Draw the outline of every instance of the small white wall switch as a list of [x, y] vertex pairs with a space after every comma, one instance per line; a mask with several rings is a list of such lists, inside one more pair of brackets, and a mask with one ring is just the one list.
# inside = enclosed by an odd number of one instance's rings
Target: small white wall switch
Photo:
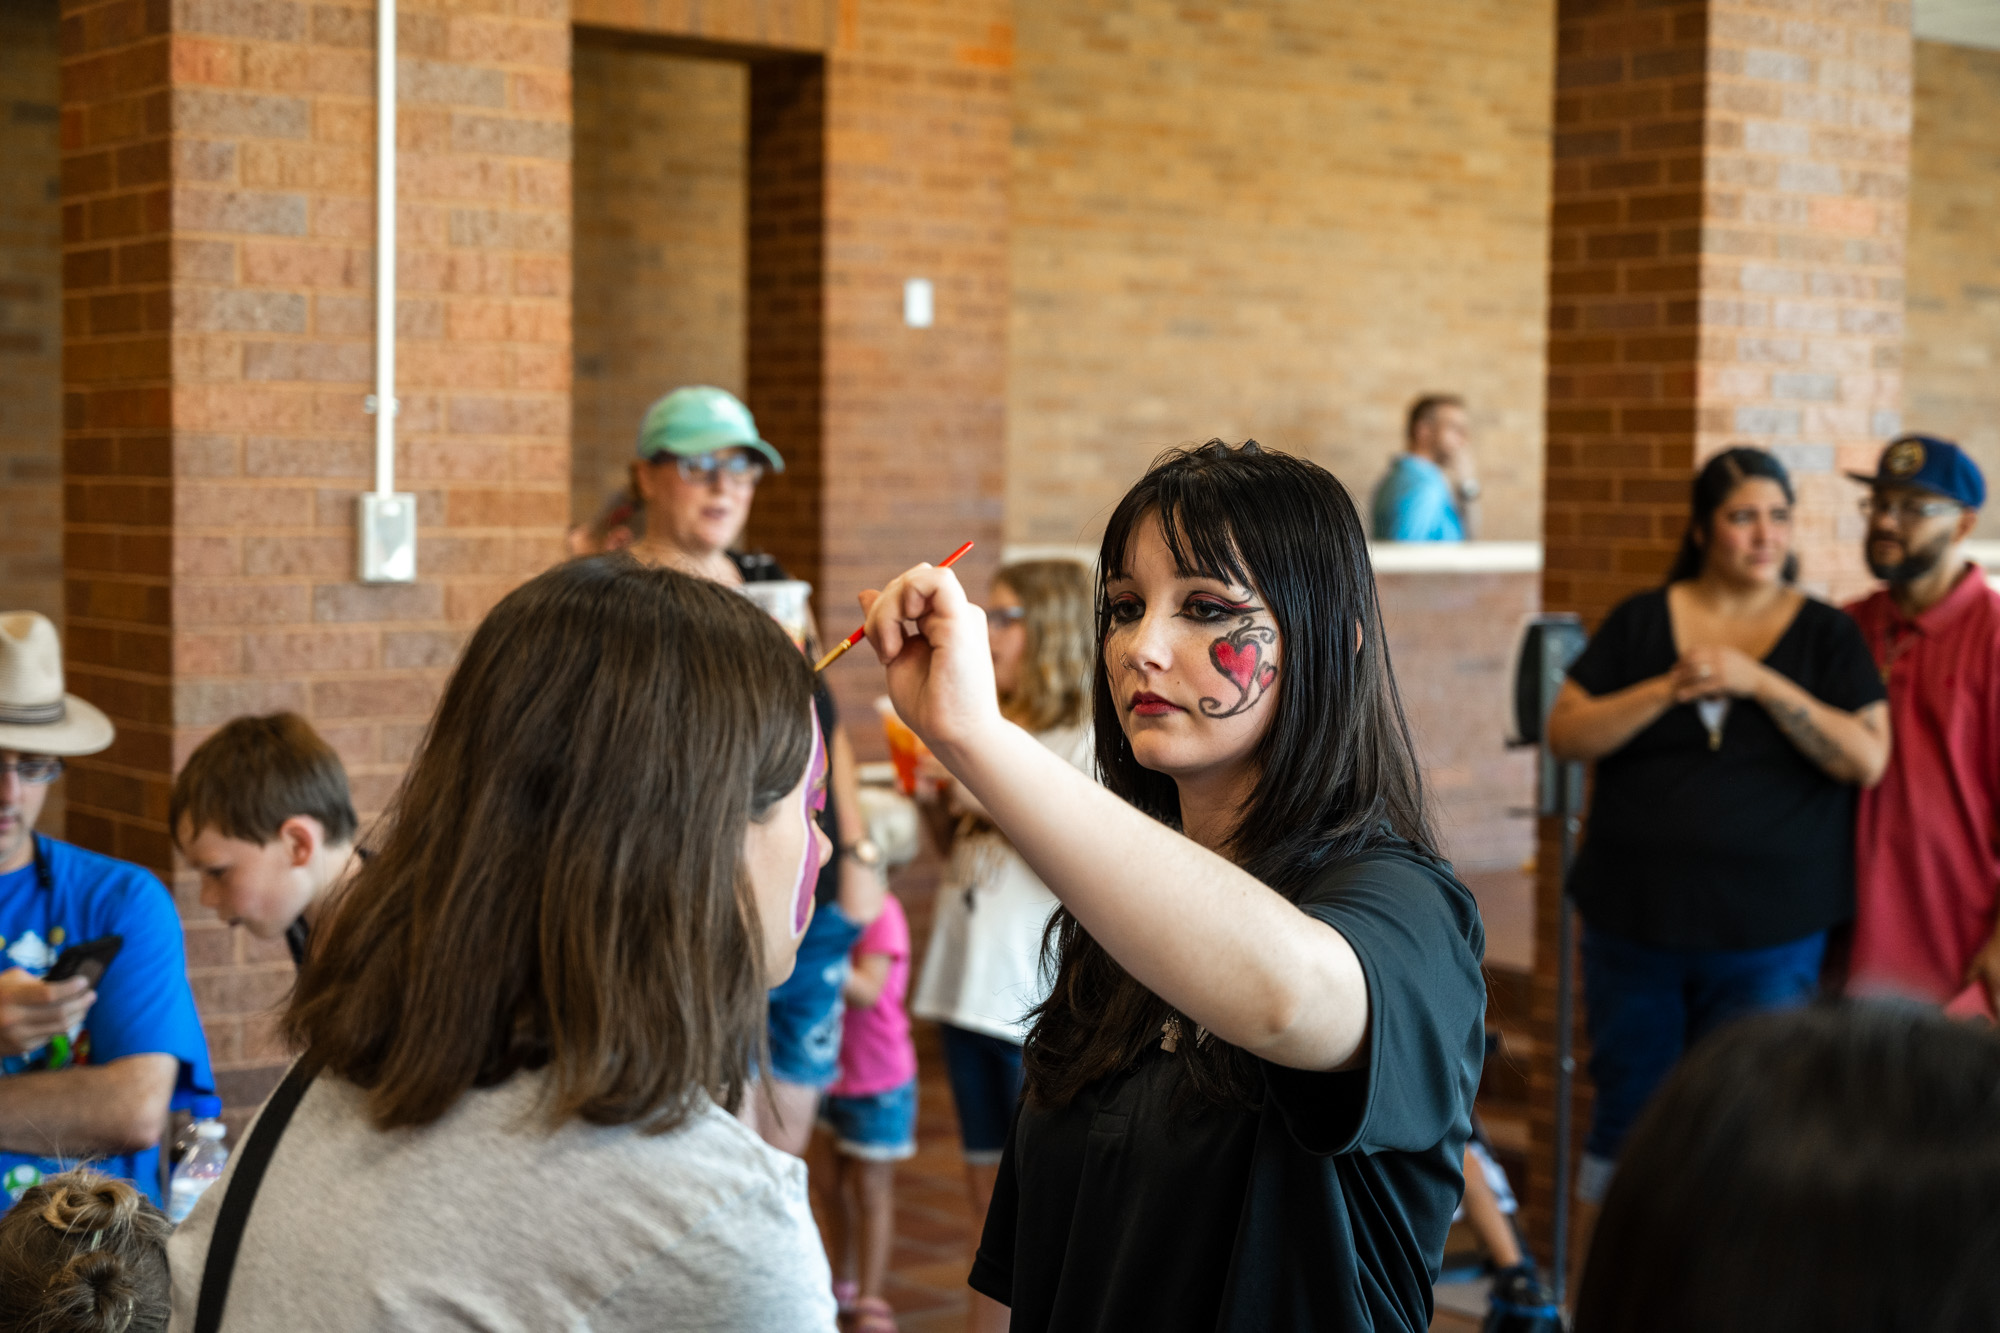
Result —
[[358, 522], [359, 577], [361, 581], [375, 583], [414, 582], [416, 575], [416, 507], [414, 495], [407, 493], [382, 494], [370, 492], [359, 496]]
[[907, 326], [914, 328], [930, 328], [934, 321], [934, 293], [932, 281], [922, 278], [911, 278], [906, 281], [904, 288], [904, 318]]

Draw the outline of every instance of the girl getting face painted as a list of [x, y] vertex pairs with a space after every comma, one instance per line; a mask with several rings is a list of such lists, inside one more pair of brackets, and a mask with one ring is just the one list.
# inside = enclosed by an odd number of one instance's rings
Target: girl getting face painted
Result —
[[792, 906], [791, 925], [794, 937], [803, 935], [811, 919], [819, 873], [830, 852], [830, 843], [820, 829], [816, 817], [825, 810], [827, 769], [826, 746], [815, 715], [813, 726], [813, 746], [807, 772], [805, 798], [800, 805], [800, 814], [804, 827], [799, 869]]
[[826, 746], [814, 716], [812, 755], [798, 786], [771, 806], [761, 820], [751, 820], [745, 835], [744, 863], [751, 880], [763, 931], [768, 983], [774, 987], [791, 974], [800, 937], [812, 918], [816, 882], [820, 869], [832, 855], [832, 844], [813, 817], [824, 806], [828, 766]]
[[1274, 618], [1255, 589], [1229, 579], [1179, 568], [1154, 515], [1135, 526], [1121, 565], [1105, 582], [1110, 624], [1104, 648], [1105, 667], [1121, 725], [1140, 765], [1183, 783], [1254, 785], [1257, 775], [1253, 755], [1270, 722], [1281, 672], [1281, 643]]

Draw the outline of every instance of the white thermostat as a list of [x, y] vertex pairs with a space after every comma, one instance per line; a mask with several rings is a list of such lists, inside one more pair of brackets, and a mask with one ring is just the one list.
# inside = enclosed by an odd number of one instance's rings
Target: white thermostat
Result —
[[932, 281], [922, 278], [909, 278], [904, 285], [904, 318], [907, 326], [914, 328], [930, 328], [934, 321], [934, 291]]

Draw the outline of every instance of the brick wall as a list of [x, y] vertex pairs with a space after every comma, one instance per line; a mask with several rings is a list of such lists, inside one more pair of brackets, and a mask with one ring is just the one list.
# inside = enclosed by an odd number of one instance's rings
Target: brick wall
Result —
[[741, 64], [580, 39], [575, 57], [575, 377], [572, 418], [572, 513], [580, 521], [595, 513], [609, 491], [624, 483], [639, 422], [648, 403], [677, 385], [705, 383], [744, 393], [748, 70]]
[[785, 471], [763, 482], [751, 517], [746, 544], [774, 555], [789, 574], [816, 587], [816, 612], [830, 620], [823, 634], [829, 641], [846, 632], [823, 584], [826, 454], [827, 113], [827, 71], [822, 57], [759, 61], [750, 77], [746, 212], [747, 232], [745, 397], [766, 439], [775, 442], [788, 461]]
[[[385, 805], [465, 633], [504, 590], [557, 557], [568, 508], [569, 266], [569, 28], [559, 8], [404, 5], [400, 18], [399, 486], [419, 496], [418, 583], [367, 587], [354, 581], [354, 499], [371, 479], [373, 177], [374, 7], [195, 0], [167, 8], [111, 0], [65, 8], [65, 253], [72, 295], [67, 340], [70, 653], [80, 686], [118, 719], [121, 740], [100, 764], [81, 765], [71, 788], [73, 834], [172, 876], [164, 804], [173, 769], [215, 725], [245, 711], [300, 710], [341, 750], [365, 818]], [[210, 919], [180, 879], [192, 975], [226, 1097], [240, 1107], [263, 1096], [281, 1053], [270, 1040], [268, 1010], [290, 982], [283, 950], [254, 944]]]
[[1541, 581], [1534, 573], [1379, 573], [1377, 579], [1397, 681], [1429, 787], [1433, 815], [1445, 852], [1461, 870], [1518, 870], [1533, 854], [1533, 823], [1524, 813], [1534, 802], [1534, 752], [1508, 749], [1504, 740], [1512, 728], [1512, 679], [1519, 627], [1524, 616], [1537, 608]]
[[58, 14], [55, 0], [20, 0], [0, 8], [0, 585], [6, 610], [36, 610], [61, 623], [60, 426], [61, 279], [58, 183]]
[[[1800, 488], [1798, 543], [1805, 585], [1820, 594], [1848, 595], [1862, 585], [1856, 491], [1837, 470], [1868, 465], [1898, 422], [1910, 93], [1907, 7], [1821, 0], [1790, 3], [1562, 0], [1558, 11], [1543, 605], [1597, 620], [1614, 602], [1662, 579], [1686, 521], [1688, 480], [1697, 462], [1736, 442], [1773, 449], [1789, 463]], [[1553, 820], [1540, 828], [1535, 1023], [1552, 1031], [1559, 889]], [[1534, 1152], [1528, 1200], [1531, 1231], [1545, 1243], [1552, 1178], [1554, 1065], [1545, 1047], [1532, 1066]]]
[[1706, 6], [1688, 2], [1674, 7], [1562, 5], [1555, 80], [1554, 201], [1550, 261], [1544, 596], [1549, 608], [1581, 610], [1592, 623], [1619, 598], [1663, 574], [1684, 526], [1688, 478], [1694, 461], [1694, 387], [1698, 324]]
[[1797, 539], [1804, 585], [1821, 595], [1852, 596], [1870, 583], [1862, 559], [1858, 489], [1841, 474], [1844, 469], [1872, 470], [1882, 442], [1901, 428], [1905, 241], [1910, 178], [1911, 47], [1906, 6], [1819, 0], [1803, 5], [1757, 0], [1716, 0], [1710, 12], [1711, 58], [1707, 107], [1697, 459], [1740, 442], [1772, 449], [1784, 459], [1799, 484]]
[[[765, 431], [788, 455], [788, 472], [761, 488], [750, 536], [816, 585], [819, 614], [830, 637], [852, 628], [855, 593], [918, 560], [935, 559], [970, 537], [980, 543], [965, 572], [980, 587], [998, 554], [1004, 467], [1009, 142], [1012, 39], [1009, 7], [1000, 0], [866, 0], [839, 7], [812, 3], [681, 6], [642, 0], [584, 0], [574, 17], [622, 40], [662, 41], [685, 52], [750, 60], [744, 392]], [[831, 682], [851, 716], [864, 717], [880, 676], [856, 656], [833, 670]], [[938, 295], [935, 327], [910, 330], [901, 321], [904, 281], [929, 277]], [[881, 747], [872, 727], [854, 729], [864, 754]]]
[[[832, 635], [853, 627], [857, 592], [918, 561], [935, 561], [969, 538], [980, 544], [963, 566], [970, 586], [982, 587], [999, 553], [1005, 480], [1009, 224], [1008, 148], [1012, 131], [1013, 6], [1003, 0], [867, 0], [842, 9], [841, 36], [826, 64], [823, 484], [824, 533], [819, 612]], [[856, 652], [832, 671], [847, 716], [857, 717], [880, 688], [880, 672]], [[902, 319], [902, 288], [907, 277], [928, 277], [936, 289], [936, 323], [929, 329], [908, 329]]]
[[173, 441], [171, 436], [169, 283], [171, 274], [168, 116], [170, 47], [164, 11], [137, 0], [83, 0], [61, 6], [61, 180], [63, 296], [63, 504], [66, 675], [71, 689], [104, 709], [119, 727], [115, 742], [104, 754], [71, 762], [66, 780], [67, 837], [169, 874], [172, 855], [163, 824], [166, 778], [172, 768], [171, 623]]
[[1014, 165], [1013, 313], [1008, 390], [1008, 538], [1024, 543], [1092, 541], [1110, 507], [1160, 448], [1215, 436], [1257, 439], [1317, 458], [1365, 496], [1401, 445], [1403, 411], [1419, 392], [1447, 389], [1468, 395], [1487, 490], [1486, 535], [1524, 540], [1539, 534], [1552, 4], [1465, 0], [1429, 5], [1338, 5], [1291, 0], [1197, 7], [1163, 0], [1020, 0]]
[[[2000, 245], [1995, 245], [1995, 220], [2000, 217], [2000, 51], [1919, 41], [1915, 47], [1915, 108], [1911, 150], [1905, 421], [1908, 427], [1954, 438], [1970, 450], [1991, 481], [2000, 482]], [[1976, 535], [1989, 540], [2000, 534], [2000, 506], [1989, 505]]]

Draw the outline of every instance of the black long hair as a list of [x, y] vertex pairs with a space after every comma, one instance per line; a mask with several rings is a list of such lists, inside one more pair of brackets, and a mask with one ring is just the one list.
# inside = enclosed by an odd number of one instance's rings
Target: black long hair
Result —
[[1993, 1333], [2000, 1328], [2000, 1035], [1915, 1005], [1854, 1003], [1744, 1019], [1702, 1041], [1662, 1087], [1628, 1139], [1599, 1218], [1575, 1313], [1576, 1333], [1811, 1333], [1836, 1327], [1894, 1333]]
[[[1756, 477], [1773, 481], [1780, 487], [1789, 506], [1797, 501], [1787, 470], [1775, 456], [1754, 447], [1736, 446], [1712, 456], [1696, 475], [1691, 488], [1690, 516], [1683, 540], [1666, 580], [1670, 583], [1698, 578], [1705, 564], [1707, 544], [1712, 540], [1715, 516], [1731, 494], [1743, 482]], [[1795, 582], [1798, 572], [1797, 553], [1789, 551], [1780, 575], [1787, 584]]]
[[[1106, 787], [1161, 822], [1180, 827], [1177, 784], [1139, 764], [1121, 727], [1103, 656], [1112, 621], [1106, 583], [1125, 569], [1131, 537], [1147, 518], [1156, 517], [1178, 568], [1252, 587], [1265, 601], [1278, 627], [1284, 662], [1270, 724], [1253, 754], [1260, 775], [1222, 852], [1249, 873], [1293, 901], [1319, 870], [1395, 837], [1435, 856], [1419, 768], [1394, 680], [1363, 526], [1348, 492], [1333, 475], [1310, 461], [1263, 449], [1253, 440], [1234, 448], [1215, 440], [1162, 455], [1120, 503], [1107, 524], [1099, 564], [1093, 706], [1098, 765]], [[1088, 1084], [1123, 1067], [1156, 1042], [1171, 1008], [1139, 984], [1064, 910], [1057, 910], [1044, 937], [1044, 966], [1056, 972], [1053, 990], [1037, 1011], [1024, 1051], [1025, 1087], [1038, 1103], [1060, 1107]], [[1248, 1055], [1213, 1038], [1200, 1043], [1184, 1041], [1191, 1090], [1214, 1104], [1245, 1104], [1258, 1092], [1255, 1063]]]

